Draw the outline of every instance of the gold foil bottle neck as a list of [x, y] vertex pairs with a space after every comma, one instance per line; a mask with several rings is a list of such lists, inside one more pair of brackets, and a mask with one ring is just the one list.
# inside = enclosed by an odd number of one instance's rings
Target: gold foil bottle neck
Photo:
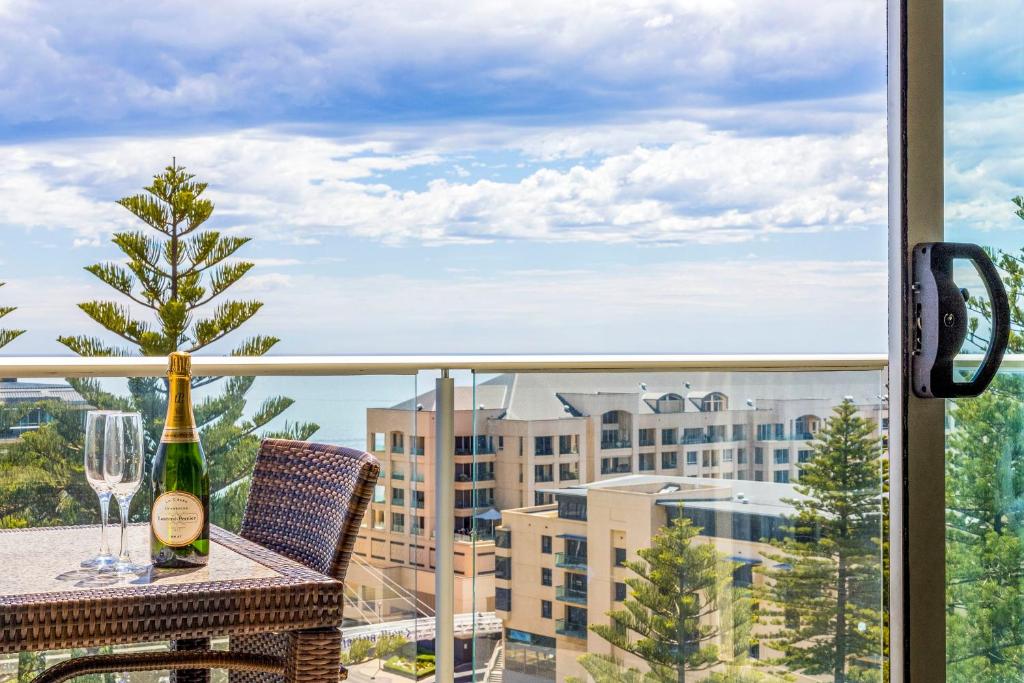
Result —
[[184, 352], [174, 352], [169, 355], [168, 376], [168, 395], [167, 412], [161, 441], [165, 443], [191, 443], [199, 441], [193, 413], [191, 397], [191, 355]]
[[169, 354], [169, 363], [168, 376], [178, 376], [191, 377], [191, 357], [189, 353], [185, 352], [176, 351]]

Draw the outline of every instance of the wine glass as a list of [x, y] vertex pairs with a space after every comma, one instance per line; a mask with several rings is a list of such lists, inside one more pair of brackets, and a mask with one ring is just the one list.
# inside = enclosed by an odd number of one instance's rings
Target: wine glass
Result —
[[133, 563], [126, 545], [126, 535], [131, 499], [141, 486], [143, 474], [144, 452], [142, 421], [139, 413], [119, 412], [108, 416], [105, 433], [104, 478], [118, 504], [121, 522], [120, 552], [113, 569], [119, 574], [140, 574], [146, 572], [150, 566]]
[[105, 433], [108, 417], [117, 411], [89, 411], [87, 415], [84, 440], [84, 468], [87, 481], [92, 489], [98, 494], [101, 516], [101, 547], [98, 555], [80, 562], [82, 567], [102, 570], [112, 568], [117, 559], [110, 551], [107, 535], [107, 529], [109, 506], [112, 492], [104, 473]]

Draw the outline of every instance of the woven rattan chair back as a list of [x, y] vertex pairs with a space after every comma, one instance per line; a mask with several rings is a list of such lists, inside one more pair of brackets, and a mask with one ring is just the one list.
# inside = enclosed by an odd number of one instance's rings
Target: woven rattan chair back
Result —
[[240, 533], [243, 537], [339, 580], [344, 579], [358, 530], [377, 481], [380, 465], [375, 457], [365, 452], [337, 446], [291, 440], [267, 439], [262, 442], [254, 468], [249, 496]]

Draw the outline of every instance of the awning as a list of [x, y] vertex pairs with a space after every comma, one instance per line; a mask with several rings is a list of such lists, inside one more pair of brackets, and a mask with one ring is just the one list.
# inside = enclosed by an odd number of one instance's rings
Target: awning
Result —
[[734, 562], [746, 564], [762, 564], [762, 560], [758, 559], [749, 558], [740, 556], [732, 556], [727, 559]]
[[557, 538], [564, 539], [582, 541], [586, 541], [588, 540], [587, 536], [574, 534], [565, 533], [557, 536]]
[[501, 513], [496, 510], [494, 507], [484, 512], [476, 515], [475, 514], [475, 518], [487, 521], [501, 521]]

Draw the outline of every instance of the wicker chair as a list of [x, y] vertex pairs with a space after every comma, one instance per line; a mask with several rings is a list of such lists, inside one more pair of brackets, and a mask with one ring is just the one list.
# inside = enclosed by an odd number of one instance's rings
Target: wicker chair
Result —
[[[256, 461], [240, 536], [339, 580], [344, 580], [358, 530], [379, 474], [379, 462], [370, 454], [346, 448], [309, 442], [269, 439], [262, 442]], [[211, 652], [208, 638], [173, 642], [170, 652], [102, 655], [68, 660], [48, 669], [37, 678], [35, 683], [58, 683], [86, 673], [172, 669], [172, 681], [179, 683], [199, 683], [208, 680], [210, 667], [229, 669], [231, 683], [275, 683], [282, 680], [287, 642], [283, 634], [232, 636], [228, 652]], [[324, 643], [336, 642], [339, 635], [336, 629], [326, 629]], [[302, 653], [301, 660], [317, 659], [317, 652]], [[344, 679], [348, 673], [339, 665], [339, 678]], [[326, 647], [325, 652], [334, 652], [336, 648]]]

